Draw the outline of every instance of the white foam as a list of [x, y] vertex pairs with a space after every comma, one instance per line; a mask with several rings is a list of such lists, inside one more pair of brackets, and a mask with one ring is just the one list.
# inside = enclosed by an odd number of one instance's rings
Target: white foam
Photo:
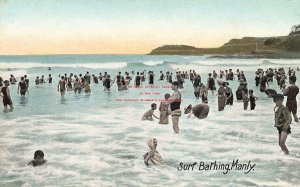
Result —
[[164, 63], [164, 61], [146, 61], [142, 63], [148, 66], [154, 66], [159, 65]]
[[0, 62], [0, 67], [4, 69], [6, 69], [10, 68], [11, 70], [16, 69], [23, 68], [21, 69], [38, 68], [46, 68], [51, 67], [51, 68], [55, 67], [68, 68], [68, 67], [73, 68], [81, 68], [100, 69], [115, 69], [122, 68], [127, 66], [127, 62], [119, 62], [99, 63], [81, 63], [79, 64], [75, 63], [71, 64], [65, 63], [60, 64], [56, 63], [47, 63], [27, 62], [22, 63], [18, 62], [8, 63], [4, 62]]

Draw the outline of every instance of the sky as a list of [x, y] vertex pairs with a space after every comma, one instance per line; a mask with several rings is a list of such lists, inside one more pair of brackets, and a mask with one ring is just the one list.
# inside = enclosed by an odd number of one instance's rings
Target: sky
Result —
[[241, 38], [247, 36], [265, 37], [272, 36], [280, 36], [289, 34], [292, 26], [300, 23], [300, 0], [0, 0], [0, 55], [67, 54], [147, 54], [153, 49], [165, 45], [187, 45], [205, 48], [218, 47], [234, 38]]

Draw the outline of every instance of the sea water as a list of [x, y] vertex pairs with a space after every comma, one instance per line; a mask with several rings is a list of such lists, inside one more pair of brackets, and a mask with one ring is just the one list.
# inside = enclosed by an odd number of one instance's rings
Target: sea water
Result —
[[[0, 56], [0, 75], [5, 81], [12, 73], [19, 81], [21, 76], [26, 74], [30, 80], [29, 92], [24, 98], [17, 94], [17, 85], [10, 85], [12, 99], [15, 109], [11, 111], [2, 111], [3, 105], [0, 109], [0, 186], [172, 186], [300, 186], [300, 123], [291, 123], [292, 134], [288, 136], [286, 144], [290, 151], [290, 155], [282, 154], [278, 142], [278, 132], [274, 125], [274, 103], [254, 85], [254, 72], [259, 68], [295, 68], [300, 65], [300, 60], [274, 59], [214, 59], [203, 56], [160, 56], [138, 55], [58, 55], [56, 56]], [[163, 99], [165, 93], [173, 93], [169, 84], [164, 81], [158, 81], [159, 71], [170, 72], [194, 70], [201, 75], [202, 82], [206, 83], [209, 72], [228, 69], [230, 68], [243, 70], [246, 76], [249, 89], [253, 89], [258, 99], [255, 111], [243, 110], [243, 103], [234, 100], [233, 106], [226, 106], [224, 111], [219, 112], [217, 108], [217, 97], [209, 93], [208, 101], [211, 111], [206, 119], [188, 118], [183, 114], [179, 121], [180, 134], [174, 134], [170, 118], [169, 125], [160, 125], [156, 119], [152, 122], [140, 120], [144, 112], [149, 111], [152, 101], [159, 105], [159, 99]], [[78, 75], [88, 73], [98, 75], [107, 71], [113, 79], [119, 71], [147, 72], [150, 70], [154, 71], [155, 77], [154, 88], [145, 88], [148, 84], [146, 80], [142, 88], [130, 88], [126, 91], [119, 92], [115, 83], [109, 92], [103, 92], [103, 85], [91, 83], [91, 93], [74, 94], [71, 90], [62, 99], [57, 89], [59, 75], [72, 73]], [[240, 170], [233, 170], [224, 175], [224, 170], [199, 170], [200, 162], [232, 163], [236, 158], [241, 163], [257, 164], [248, 174]], [[159, 141], [157, 149], [163, 158], [163, 165], [146, 167], [142, 157], [149, 149], [147, 144], [148, 138], [155, 138]], [[182, 91], [182, 109], [190, 104], [196, 105], [201, 101], [194, 98], [192, 83], [186, 79]], [[47, 164], [39, 167], [29, 167], [25, 165], [33, 158], [34, 150], [43, 150]], [[53, 84], [35, 85], [34, 80], [36, 76], [48, 78], [48, 74], [52, 74]], [[179, 170], [180, 163], [194, 163], [198, 163], [193, 170]], [[228, 81], [234, 93], [238, 86], [238, 81]], [[279, 91], [275, 80], [269, 86]], [[159, 116], [158, 109], [154, 115]], [[300, 76], [298, 71], [295, 75]]]

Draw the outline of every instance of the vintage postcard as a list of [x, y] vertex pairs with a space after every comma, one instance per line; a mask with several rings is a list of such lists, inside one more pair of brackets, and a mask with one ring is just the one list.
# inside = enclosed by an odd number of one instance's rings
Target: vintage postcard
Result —
[[35, 187], [48, 186], [235, 186], [300, 186], [300, 138], [299, 107], [300, 45], [300, 0], [84, 0], [0, 0], [0, 183], [0, 187], [31, 186]]

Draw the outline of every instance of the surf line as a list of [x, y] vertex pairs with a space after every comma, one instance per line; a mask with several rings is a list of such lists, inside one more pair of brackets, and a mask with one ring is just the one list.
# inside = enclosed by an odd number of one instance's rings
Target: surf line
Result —
[[177, 168], [178, 171], [190, 170], [193, 171], [194, 169], [200, 171], [213, 171], [211, 170], [219, 171], [223, 171], [223, 174], [228, 174], [228, 172], [233, 170], [240, 171], [244, 171], [244, 174], [248, 174], [250, 171], [254, 171], [254, 167], [257, 165], [253, 163], [251, 163], [250, 159], [249, 161], [245, 163], [242, 163], [238, 160], [240, 159], [235, 159], [230, 163], [224, 163], [216, 161], [216, 160], [212, 162], [205, 162], [203, 161], [191, 163], [186, 163], [180, 162], [178, 167]]

